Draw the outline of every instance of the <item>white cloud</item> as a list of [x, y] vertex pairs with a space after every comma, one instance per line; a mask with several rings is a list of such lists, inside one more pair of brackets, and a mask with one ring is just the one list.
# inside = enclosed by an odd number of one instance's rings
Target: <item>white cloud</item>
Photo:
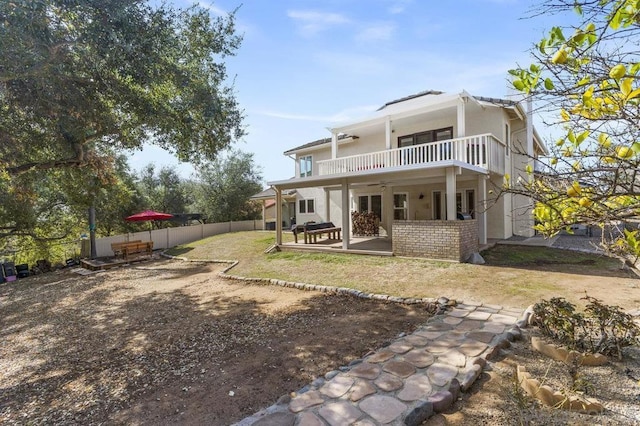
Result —
[[412, 0], [391, 0], [391, 4], [387, 9], [390, 14], [399, 14], [403, 13], [406, 9], [407, 6], [412, 3]]
[[287, 16], [296, 22], [300, 31], [303, 35], [312, 36], [333, 26], [346, 24], [350, 22], [348, 18], [341, 14], [337, 13], [331, 13], [308, 10], [287, 10]]
[[360, 30], [356, 36], [356, 40], [361, 41], [385, 41], [391, 39], [396, 28], [394, 24], [388, 23], [380, 23], [378, 24], [373, 24]]

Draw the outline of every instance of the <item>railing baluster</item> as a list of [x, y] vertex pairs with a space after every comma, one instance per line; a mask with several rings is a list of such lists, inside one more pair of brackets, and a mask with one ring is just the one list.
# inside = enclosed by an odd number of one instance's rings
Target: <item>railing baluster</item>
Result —
[[490, 134], [485, 134], [428, 143], [358, 155], [356, 155], [318, 162], [318, 171], [320, 175], [326, 175], [357, 172], [363, 170], [407, 166], [452, 160], [458, 161], [500, 173], [504, 172], [505, 156], [505, 149], [501, 141]]

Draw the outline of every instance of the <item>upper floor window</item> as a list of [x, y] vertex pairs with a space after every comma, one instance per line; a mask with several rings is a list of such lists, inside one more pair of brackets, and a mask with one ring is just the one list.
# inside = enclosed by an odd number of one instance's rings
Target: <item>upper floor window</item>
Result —
[[300, 177], [307, 177], [312, 175], [312, 156], [308, 155], [306, 156], [299, 157], [299, 161]]
[[433, 142], [446, 140], [453, 139], [453, 127], [448, 127], [446, 128], [438, 129], [402, 136], [398, 138], [398, 147], [403, 147]]

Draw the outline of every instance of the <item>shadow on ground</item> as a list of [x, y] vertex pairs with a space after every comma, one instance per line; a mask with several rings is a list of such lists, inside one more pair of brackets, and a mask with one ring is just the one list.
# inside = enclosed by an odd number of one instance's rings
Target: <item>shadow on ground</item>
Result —
[[3, 286], [0, 296], [1, 339], [0, 358], [0, 423], [20, 423], [28, 419], [33, 423], [54, 424], [87, 424], [91, 423], [152, 424], [198, 423], [229, 424], [275, 402], [279, 396], [296, 390], [328, 371], [344, 365], [426, 321], [429, 316], [422, 308], [372, 302], [358, 299], [222, 281], [216, 275], [218, 266], [170, 261], [162, 261], [85, 277], [67, 276], [45, 281], [25, 280]]

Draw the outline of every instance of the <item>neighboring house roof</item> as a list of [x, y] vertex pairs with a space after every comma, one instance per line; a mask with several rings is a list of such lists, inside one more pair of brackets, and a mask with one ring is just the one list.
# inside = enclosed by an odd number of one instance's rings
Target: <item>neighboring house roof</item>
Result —
[[[418, 98], [424, 98], [430, 104], [436, 105], [441, 103], [455, 100], [462, 96], [466, 96], [471, 98], [477, 102], [505, 108], [518, 109], [515, 113], [522, 117], [525, 115], [517, 102], [511, 100], [487, 97], [473, 96], [464, 91], [453, 95], [435, 90], [428, 90], [387, 102], [376, 111], [373, 116], [362, 121], [374, 121], [386, 116], [402, 112], [406, 109], [410, 109], [415, 102], [419, 102]], [[331, 137], [312, 141], [288, 150], [283, 153], [287, 155], [293, 154], [307, 149], [320, 147], [324, 145], [330, 146]], [[350, 138], [358, 138], [346, 133], [340, 133], [338, 136], [338, 141]], [[339, 126], [332, 130], [339, 130], [344, 127], [348, 127], [354, 124], [361, 123], [357, 121], [352, 123]]]
[[265, 200], [264, 205], [265, 208], [269, 208], [270, 207], [275, 206], [276, 203], [274, 199], [268, 199], [270, 200]]
[[[261, 192], [253, 195], [249, 199], [258, 200], [266, 200], [275, 199], [276, 194], [274, 188], [268, 188]], [[283, 196], [291, 196], [295, 195], [296, 191], [294, 188], [289, 190], [283, 190], [282, 193]]]

